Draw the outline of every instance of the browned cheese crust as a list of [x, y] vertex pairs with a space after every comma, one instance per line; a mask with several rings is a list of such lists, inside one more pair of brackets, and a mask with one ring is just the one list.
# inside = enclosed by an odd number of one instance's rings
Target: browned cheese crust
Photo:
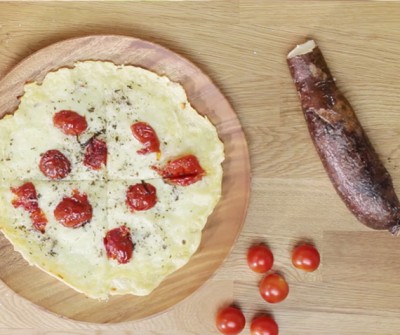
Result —
[[313, 49], [303, 54], [289, 56], [287, 62], [298, 93], [311, 137], [326, 170], [337, 192], [350, 210], [363, 224], [374, 229], [387, 229], [393, 233], [397, 233], [400, 221], [400, 204], [394, 190], [392, 180], [362, 128], [350, 104], [338, 89], [319, 48], [316, 45]]

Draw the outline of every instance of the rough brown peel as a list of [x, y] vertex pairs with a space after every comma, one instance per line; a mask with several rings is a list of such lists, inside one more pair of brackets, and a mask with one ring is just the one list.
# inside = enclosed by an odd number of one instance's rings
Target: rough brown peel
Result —
[[326, 170], [337, 192], [350, 210], [363, 224], [374, 229], [386, 229], [396, 235], [400, 229], [400, 203], [395, 193], [391, 177], [383, 165], [362, 128], [350, 104], [338, 89], [319, 48], [310, 40], [291, 51], [288, 56], [287, 62], [297, 90], [311, 137]]

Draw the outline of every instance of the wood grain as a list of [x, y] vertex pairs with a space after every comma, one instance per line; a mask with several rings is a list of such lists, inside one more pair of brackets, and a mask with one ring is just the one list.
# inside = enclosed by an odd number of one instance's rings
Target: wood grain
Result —
[[[90, 34], [107, 34], [111, 32], [138, 37], [164, 45], [189, 59], [210, 76], [232, 104], [243, 127], [250, 148], [252, 179], [252, 190], [248, 215], [240, 237], [226, 261], [210, 280], [191, 296], [163, 314], [145, 320], [108, 325], [90, 324], [61, 319], [42, 311], [38, 312], [26, 301], [15, 295], [7, 287], [0, 287], [0, 334], [62, 335], [67, 334], [218, 335], [214, 325], [214, 316], [219, 307], [234, 301], [242, 307], [248, 321], [243, 334], [249, 334], [249, 322], [256, 313], [269, 312], [276, 318], [282, 335], [398, 335], [400, 327], [398, 264], [398, 240], [379, 232], [370, 231], [355, 220], [337, 196], [324, 171], [310, 139], [287, 67], [285, 58], [288, 50], [308, 37], [316, 38], [340, 87], [352, 104], [369, 137], [393, 178], [396, 188], [400, 193], [400, 116], [400, 82], [397, 75], [400, 47], [400, 1], [271, 1], [240, 0], [242, 1], [164, 2], [23, 3], [0, 3], [0, 76], [29, 54], [59, 40]], [[245, 262], [245, 253], [250, 244], [263, 240], [271, 246], [276, 261], [275, 268], [287, 276], [291, 289], [287, 302], [268, 306], [257, 294], [257, 283], [262, 278], [248, 271]], [[290, 265], [290, 250], [301, 239], [313, 239], [322, 254], [322, 267], [315, 273], [305, 275]], [[342, 249], [341, 257], [335, 256]]]

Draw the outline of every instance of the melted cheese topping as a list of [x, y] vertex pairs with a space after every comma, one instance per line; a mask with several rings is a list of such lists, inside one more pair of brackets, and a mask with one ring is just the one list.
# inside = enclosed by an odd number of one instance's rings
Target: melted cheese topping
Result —
[[[107, 199], [106, 184], [102, 182], [56, 182], [35, 181], [35, 186], [38, 196], [39, 205], [45, 213], [48, 221], [44, 235], [33, 228], [28, 212], [12, 207], [11, 202], [14, 197], [8, 187], [4, 186], [0, 187], [0, 204], [2, 209], [0, 217], [0, 227], [5, 235], [15, 247], [31, 265], [35, 265], [59, 279], [61, 279], [74, 288], [81, 292], [90, 292], [90, 296], [101, 298], [107, 298], [104, 280], [108, 263], [103, 246], [103, 238], [107, 230]], [[73, 188], [87, 194], [93, 208], [93, 217], [90, 223], [78, 229], [73, 229], [65, 227], [56, 220], [53, 213], [54, 209], [64, 196], [71, 196]], [[10, 186], [17, 187], [22, 183], [19, 181], [11, 181]]]
[[[223, 148], [215, 129], [208, 119], [198, 114], [191, 106], [182, 87], [178, 84], [144, 69], [131, 66], [117, 66], [108, 62], [87, 61], [76, 63], [74, 69], [64, 68], [48, 74], [42, 83], [27, 83], [19, 108], [13, 116], [7, 116], [0, 121], [0, 228], [13, 245], [31, 265], [35, 265], [77, 290], [93, 298], [106, 299], [108, 295], [119, 294], [146, 295], [156, 288], [165, 277], [188, 262], [200, 243], [202, 230], [221, 195]], [[165, 164], [168, 160], [186, 154], [195, 154], [206, 173], [201, 181], [186, 187], [167, 185], [150, 166]], [[77, 229], [65, 227], [55, 220], [53, 212], [63, 196], [70, 196], [73, 189], [86, 193], [94, 209], [92, 221]], [[25, 181], [33, 181], [39, 195], [39, 204], [49, 220], [44, 235], [33, 229], [29, 215], [20, 208], [16, 209], [10, 204], [14, 196], [9, 189], [20, 185]], [[130, 229], [134, 246], [133, 258], [125, 265], [107, 258], [103, 242], [106, 231], [124, 225]], [[40, 154], [51, 149], [58, 149], [71, 160], [72, 172], [63, 181], [50, 181], [38, 169]], [[131, 212], [125, 204], [126, 188], [142, 180], [150, 183], [157, 188], [157, 203], [151, 210]], [[83, 166], [83, 150], [81, 144], [99, 132], [104, 132], [99, 137], [108, 143], [108, 165], [97, 172]], [[89, 127], [79, 138], [65, 135], [53, 125], [52, 118], [57, 111], [71, 109], [86, 117]], [[130, 127], [136, 121], [148, 122], [157, 134], [161, 144], [161, 158], [155, 154], [139, 155], [135, 152], [143, 147], [132, 135]]]

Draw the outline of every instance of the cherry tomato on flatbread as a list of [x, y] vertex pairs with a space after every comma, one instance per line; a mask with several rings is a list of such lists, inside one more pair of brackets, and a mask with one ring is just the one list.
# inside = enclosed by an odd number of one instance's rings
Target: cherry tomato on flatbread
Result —
[[131, 130], [133, 135], [139, 142], [143, 144], [143, 148], [137, 151], [138, 154], [160, 153], [160, 143], [156, 133], [152, 127], [148, 124], [144, 122], [137, 122], [131, 125]]
[[270, 303], [277, 303], [283, 301], [287, 296], [289, 292], [289, 287], [285, 279], [281, 275], [274, 273], [263, 278], [259, 286], [259, 291], [263, 299]]
[[247, 254], [247, 262], [250, 269], [255, 272], [260, 273], [265, 273], [271, 269], [274, 261], [273, 255], [271, 251], [267, 246], [263, 245], [255, 245], [250, 247]]
[[126, 203], [128, 207], [131, 211], [140, 211], [147, 210], [155, 206], [157, 200], [156, 189], [152, 184], [144, 182], [129, 186], [126, 195]]
[[95, 137], [93, 137], [88, 143], [85, 148], [84, 161], [84, 165], [94, 170], [98, 170], [105, 166], [107, 162], [107, 146], [106, 142]]
[[39, 164], [39, 168], [43, 174], [47, 177], [51, 179], [62, 179], [66, 177], [71, 171], [71, 164], [68, 158], [62, 153], [58, 150], [49, 150], [44, 153], [41, 157]]
[[45, 228], [48, 222], [47, 218], [45, 214], [42, 209], [38, 208], [38, 209], [30, 213], [30, 217], [32, 221], [34, 228], [42, 233], [46, 232], [45, 231]]
[[16, 208], [21, 207], [28, 212], [31, 212], [39, 208], [38, 204], [38, 200], [37, 193], [35, 187], [32, 182], [28, 182], [16, 188], [12, 187], [9, 189], [17, 196], [12, 201], [12, 205]]
[[69, 135], [73, 135], [77, 136], [84, 132], [87, 129], [88, 125], [85, 117], [72, 110], [62, 110], [58, 112], [53, 116], [53, 122], [54, 126], [60, 129], [64, 134]]
[[222, 334], [229, 335], [236, 335], [240, 333], [244, 329], [246, 321], [243, 312], [239, 309], [235, 307], [230, 306], [223, 309], [218, 312], [216, 319], [216, 324], [217, 328]]
[[201, 166], [196, 156], [189, 154], [167, 162], [167, 163], [164, 167], [160, 167], [152, 166], [152, 170], [153, 169], [167, 182], [174, 185], [187, 186], [201, 180], [205, 173], [204, 169]]
[[255, 318], [254, 318], [251, 323], [250, 330], [250, 334], [253, 335], [278, 335], [279, 333], [279, 329], [277, 324], [275, 320], [270, 317], [266, 316], [260, 316]]
[[316, 270], [319, 266], [320, 262], [320, 255], [318, 251], [314, 246], [307, 244], [303, 244], [298, 246], [293, 250], [292, 255], [292, 264], [297, 268], [308, 272], [312, 272]]
[[42, 233], [46, 232], [45, 231], [45, 227], [48, 221], [43, 211], [39, 207], [37, 193], [35, 187], [32, 182], [28, 182], [17, 188], [11, 187], [11, 191], [15, 194], [16, 198], [12, 200], [12, 205], [16, 208], [20, 207], [24, 210], [28, 212], [32, 221], [34, 228]]
[[56, 207], [54, 211], [54, 215], [57, 221], [66, 227], [72, 228], [76, 228], [81, 226], [88, 222], [92, 219], [93, 211], [91, 204], [89, 202], [87, 195], [84, 193], [80, 193], [76, 190], [74, 190], [71, 197], [64, 197], [61, 201]]
[[128, 263], [132, 256], [134, 248], [133, 242], [132, 242], [130, 230], [125, 226], [121, 226], [119, 227], [108, 231], [104, 239], [104, 243], [108, 258], [114, 259], [118, 261], [118, 263], [123, 264]]

